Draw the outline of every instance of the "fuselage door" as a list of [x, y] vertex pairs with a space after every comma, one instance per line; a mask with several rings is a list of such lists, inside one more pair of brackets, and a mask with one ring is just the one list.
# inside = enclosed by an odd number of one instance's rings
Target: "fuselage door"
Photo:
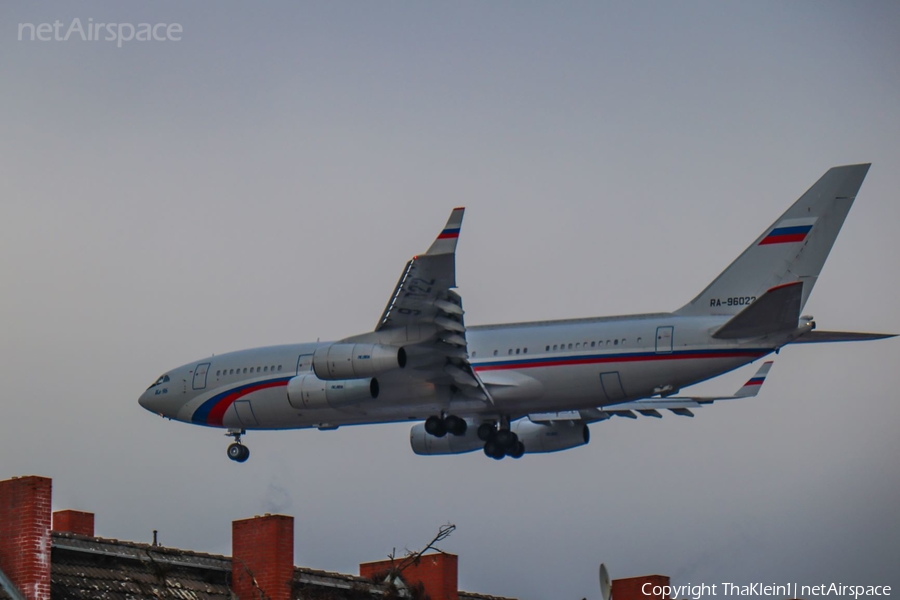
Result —
[[297, 364], [296, 373], [297, 375], [310, 371], [312, 368], [312, 364], [313, 354], [304, 354], [299, 356]]
[[674, 326], [663, 326], [657, 328], [656, 335], [656, 354], [665, 354], [673, 352], [673, 334]]
[[211, 363], [201, 363], [196, 366], [194, 370], [192, 385], [192, 390], [201, 390], [206, 388], [207, 376], [210, 364]]

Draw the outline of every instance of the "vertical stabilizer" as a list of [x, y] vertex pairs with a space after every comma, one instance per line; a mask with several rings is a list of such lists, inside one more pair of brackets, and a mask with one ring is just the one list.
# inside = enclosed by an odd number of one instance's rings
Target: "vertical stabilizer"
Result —
[[769, 290], [778, 286], [802, 282], [800, 309], [804, 306], [871, 164], [858, 164], [831, 168], [777, 220], [760, 235], [738, 258], [695, 298], [675, 313], [682, 315], [735, 315]]

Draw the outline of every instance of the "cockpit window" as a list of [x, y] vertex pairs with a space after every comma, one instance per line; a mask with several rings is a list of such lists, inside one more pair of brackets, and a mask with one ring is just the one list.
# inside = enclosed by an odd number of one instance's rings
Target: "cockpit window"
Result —
[[168, 375], [164, 375], [159, 377], [157, 381], [147, 388], [150, 389], [164, 383], [171, 381]]

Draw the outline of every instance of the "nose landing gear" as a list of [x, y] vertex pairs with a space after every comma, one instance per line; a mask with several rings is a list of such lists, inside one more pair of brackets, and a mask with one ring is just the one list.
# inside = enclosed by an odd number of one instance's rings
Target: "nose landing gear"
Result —
[[227, 455], [232, 460], [241, 463], [245, 462], [249, 457], [250, 453], [249, 448], [245, 446], [241, 443], [241, 436], [246, 433], [245, 430], [239, 430], [231, 429], [224, 435], [234, 438], [234, 443], [230, 444], [227, 449]]

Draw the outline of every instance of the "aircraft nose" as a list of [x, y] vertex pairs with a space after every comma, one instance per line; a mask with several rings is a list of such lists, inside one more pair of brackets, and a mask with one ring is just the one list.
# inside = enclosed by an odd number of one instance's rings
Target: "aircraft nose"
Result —
[[158, 398], [153, 394], [152, 390], [148, 390], [141, 395], [138, 401], [140, 406], [147, 410], [158, 414], [161, 413]]

